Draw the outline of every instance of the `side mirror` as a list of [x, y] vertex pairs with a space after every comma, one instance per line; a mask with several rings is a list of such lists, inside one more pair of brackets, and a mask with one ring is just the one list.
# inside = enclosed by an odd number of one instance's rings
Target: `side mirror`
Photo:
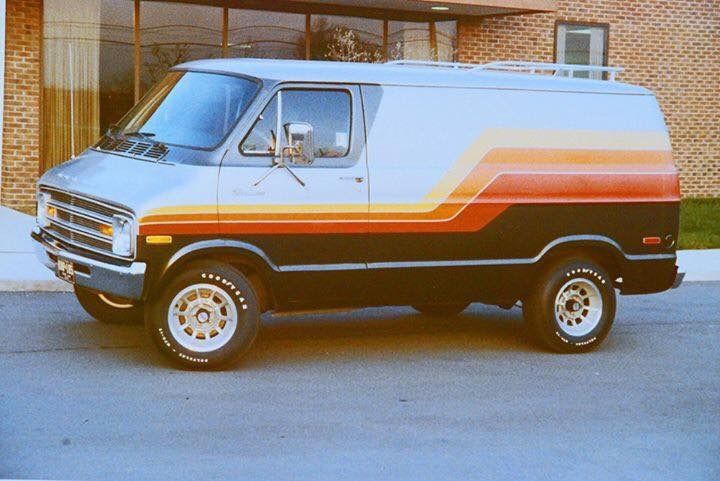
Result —
[[285, 135], [288, 141], [288, 146], [283, 149], [283, 154], [288, 156], [292, 163], [300, 165], [311, 165], [314, 161], [314, 151], [313, 128], [310, 124], [301, 122], [289, 123], [284, 125]]

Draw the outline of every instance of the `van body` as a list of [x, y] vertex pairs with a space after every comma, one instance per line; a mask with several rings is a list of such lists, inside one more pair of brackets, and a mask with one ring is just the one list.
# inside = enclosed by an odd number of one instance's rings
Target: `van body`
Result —
[[[189, 366], [214, 366], [233, 361], [251, 344], [261, 312], [411, 304], [424, 312], [451, 315], [474, 301], [510, 307], [521, 301], [532, 331], [555, 350], [585, 350], [602, 341], [614, 318], [615, 293], [638, 294], [665, 291], [677, 281], [675, 246], [679, 221], [679, 185], [666, 126], [654, 95], [643, 88], [611, 81], [433, 66], [223, 59], [195, 61], [174, 67], [117, 125], [81, 155], [45, 173], [38, 183], [38, 225], [32, 234], [40, 260], [74, 285], [80, 301], [94, 317], [115, 322], [144, 318], [149, 331], [166, 354]], [[580, 282], [546, 292], [559, 278]]]

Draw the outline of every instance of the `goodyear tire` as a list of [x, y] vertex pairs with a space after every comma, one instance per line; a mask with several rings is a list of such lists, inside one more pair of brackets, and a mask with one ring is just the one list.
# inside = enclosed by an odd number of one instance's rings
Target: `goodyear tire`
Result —
[[100, 292], [90, 290], [76, 285], [74, 291], [77, 299], [85, 311], [91, 316], [100, 322], [114, 324], [137, 324], [142, 322], [144, 309], [142, 304], [132, 300], [120, 298]]
[[172, 360], [182, 365], [197, 369], [216, 369], [235, 364], [252, 344], [257, 334], [259, 326], [259, 312], [257, 298], [251, 284], [244, 275], [230, 266], [219, 264], [197, 264], [185, 270], [172, 279], [146, 310], [145, 321], [147, 331], [160, 350]]
[[466, 309], [469, 305], [469, 303], [452, 303], [450, 304], [421, 304], [412, 306], [414, 309], [423, 314], [433, 317], [449, 317], [458, 315]]
[[523, 302], [523, 311], [526, 322], [534, 338], [547, 348], [560, 353], [578, 353], [590, 351], [601, 344], [608, 334], [613, 324], [616, 308], [616, 296], [612, 281], [607, 272], [593, 262], [581, 259], [568, 259], [554, 264], [541, 276], [535, 289]]

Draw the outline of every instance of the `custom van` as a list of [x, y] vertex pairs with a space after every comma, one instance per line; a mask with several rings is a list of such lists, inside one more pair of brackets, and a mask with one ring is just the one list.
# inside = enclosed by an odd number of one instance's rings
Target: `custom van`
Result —
[[144, 321], [148, 332], [161, 351], [181, 365], [213, 369], [235, 362], [253, 344], [262, 314], [406, 304], [428, 315], [453, 316], [475, 301], [509, 308], [521, 303], [528, 331], [551, 351], [578, 353], [597, 347], [607, 335], [615, 318], [616, 295], [661, 292], [679, 283], [675, 253], [679, 216], [679, 185], [666, 126], [654, 95], [648, 90], [614, 81], [618, 68], [499, 61], [484, 65], [407, 62], [374, 65], [324, 62], [222, 59], [195, 61], [176, 66], [94, 145], [77, 157], [44, 173], [38, 184], [37, 225], [32, 234], [40, 261], [73, 286], [78, 300], [91, 316], [106, 322]]

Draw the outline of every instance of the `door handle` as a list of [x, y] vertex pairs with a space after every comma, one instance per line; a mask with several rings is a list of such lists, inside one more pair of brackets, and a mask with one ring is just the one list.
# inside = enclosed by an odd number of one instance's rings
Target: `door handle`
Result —
[[365, 177], [346, 176], [342, 176], [338, 179], [345, 181], [353, 181], [356, 183], [363, 183], [365, 179], [363, 178]]

